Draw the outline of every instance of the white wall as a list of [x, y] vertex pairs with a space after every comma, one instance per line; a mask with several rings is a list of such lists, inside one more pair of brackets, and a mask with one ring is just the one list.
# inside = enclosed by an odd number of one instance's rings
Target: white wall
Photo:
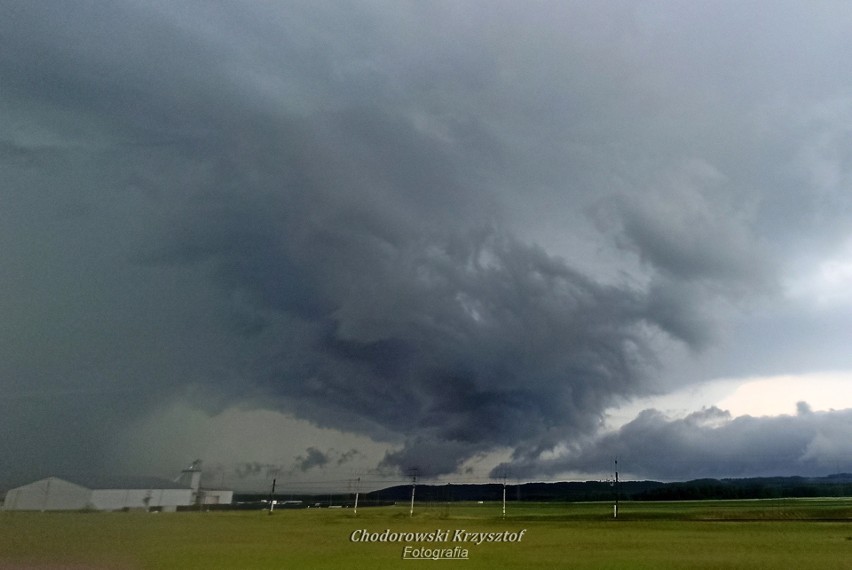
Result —
[[229, 504], [233, 502], [233, 491], [229, 490], [203, 490], [203, 504], [207, 505], [218, 504]]
[[192, 504], [192, 489], [99, 489], [92, 491], [91, 503], [95, 509], [112, 511], [127, 508], [141, 508], [164, 507], [164, 508], [180, 506], [187, 506]]
[[55, 477], [50, 477], [8, 491], [3, 506], [3, 510], [79, 510], [91, 507], [91, 490], [86, 488]]

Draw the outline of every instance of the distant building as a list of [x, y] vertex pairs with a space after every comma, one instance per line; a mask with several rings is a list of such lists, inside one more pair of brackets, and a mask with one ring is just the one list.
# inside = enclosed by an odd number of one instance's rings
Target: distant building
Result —
[[184, 469], [176, 481], [192, 489], [192, 493], [190, 505], [207, 505], [230, 504], [233, 499], [233, 491], [229, 490], [224, 490], [208, 489], [201, 487], [201, 480], [202, 472], [200, 460], [195, 460], [188, 468]]
[[82, 486], [54, 477], [49, 477], [8, 491], [3, 504], [3, 510], [78, 510], [87, 508], [91, 502], [92, 490]]
[[101, 477], [88, 478], [83, 485], [57, 477], [50, 477], [9, 490], [6, 495], [2, 509], [8, 511], [23, 511], [90, 510], [109, 511], [136, 509], [154, 511], [176, 511], [178, 507], [186, 507], [219, 504], [231, 504], [233, 497], [233, 490], [204, 489], [200, 485], [201, 477], [200, 462], [194, 462], [191, 467], [183, 471], [177, 482], [154, 478], [136, 477], [105, 478]]

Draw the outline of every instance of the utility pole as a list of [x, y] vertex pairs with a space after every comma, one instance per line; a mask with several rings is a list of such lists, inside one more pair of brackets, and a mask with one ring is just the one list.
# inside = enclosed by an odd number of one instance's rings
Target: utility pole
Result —
[[360, 477], [358, 477], [356, 481], [355, 497], [354, 508], [354, 515], [357, 516], [358, 501], [359, 497]]
[[619, 501], [619, 490], [618, 467], [617, 457], [614, 461], [615, 477], [614, 483], [615, 491], [614, 517], [616, 519], [618, 515]]
[[418, 468], [413, 468], [408, 471], [411, 473], [412, 483], [411, 497], [410, 508], [410, 517], [413, 517], [414, 504], [415, 494], [416, 481], [418, 472]]
[[273, 512], [274, 510], [275, 500], [274, 498], [275, 494], [275, 490], [277, 478], [273, 478], [273, 480], [271, 490], [269, 504], [270, 502], [269, 512], [270, 516]]
[[503, 477], [502, 500], [502, 518], [505, 519], [506, 513], [506, 476], [505, 473]]

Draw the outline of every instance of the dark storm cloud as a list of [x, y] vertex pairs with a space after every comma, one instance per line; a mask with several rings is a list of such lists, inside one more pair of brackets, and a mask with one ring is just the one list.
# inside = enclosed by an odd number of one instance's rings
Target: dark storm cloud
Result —
[[617, 458], [620, 469], [631, 477], [670, 480], [683, 480], [708, 477], [714, 478], [783, 475], [821, 475], [852, 470], [849, 456], [850, 446], [847, 435], [852, 427], [852, 410], [812, 412], [806, 403], [800, 401], [796, 415], [756, 417], [744, 416], [734, 418], [727, 412], [714, 407], [695, 412], [681, 419], [671, 419], [655, 409], [644, 410], [638, 417], [615, 432], [573, 447], [562, 458], [525, 465], [519, 462], [495, 468], [494, 473], [510, 468], [516, 477], [533, 476], [542, 472], [559, 473], [567, 470], [588, 471], [604, 468]]
[[312, 446], [305, 450], [305, 454], [297, 456], [295, 460], [295, 465], [290, 471], [306, 472], [315, 468], [322, 468], [328, 465], [333, 464], [339, 466], [351, 461], [354, 457], [358, 455], [358, 451], [353, 449], [346, 452], [340, 453], [333, 449], [324, 451]]
[[[431, 240], [422, 236], [392, 248], [366, 248], [361, 242], [336, 241], [336, 257], [359, 259], [358, 270], [349, 263], [324, 264], [322, 286], [298, 288], [319, 297], [271, 299], [264, 294], [265, 274], [243, 270], [232, 273], [241, 279], [225, 283], [246, 292], [247, 297], [269, 302], [261, 306], [274, 322], [286, 317], [301, 320], [288, 329], [272, 325], [279, 343], [288, 348], [268, 354], [258, 387], [320, 425], [339, 426], [341, 418], [354, 415], [410, 438], [404, 451], [387, 456], [386, 462], [404, 466], [415, 461], [423, 471], [448, 472], [473, 454], [501, 445], [552, 445], [554, 437], [566, 431], [588, 433], [598, 426], [601, 411], [617, 396], [627, 396], [639, 390], [653, 360], [641, 325], [654, 325], [640, 292], [599, 285], [537, 249], [490, 230]], [[258, 268], [295, 267], [294, 272], [280, 274], [281, 289], [288, 290], [287, 281], [306, 275], [296, 260], [284, 259], [281, 247], [260, 247], [256, 242], [252, 255]], [[305, 241], [299, 257], [314, 261], [322, 256], [325, 246], [319, 238]], [[214, 268], [244, 261], [246, 256], [229, 248], [213, 256]], [[316, 312], [304, 313], [304, 306], [317, 307]]]
[[299, 455], [296, 459], [296, 469], [303, 472], [307, 471], [313, 468], [320, 468], [328, 464], [330, 460], [327, 454], [314, 447], [306, 448], [306, 454], [303, 456]]
[[351, 450], [341, 453], [336, 461], [337, 465], [341, 465], [350, 461], [357, 457], [360, 453], [355, 449], [349, 449]]
[[[21, 456], [30, 472], [53, 461], [96, 461], [103, 434], [178, 397], [215, 411], [234, 401], [284, 410], [315, 423], [405, 443], [384, 458], [384, 467], [450, 473], [466, 460], [496, 448], [512, 448], [520, 465], [535, 465], [543, 452], [594, 434], [608, 405], [658, 389], [667, 356], [679, 343], [697, 351], [717, 343], [740, 304], [777, 294], [787, 255], [803, 258], [849, 232], [848, 163], [847, 85], [849, 37], [831, 10], [785, 4], [777, 11], [623, 3], [544, 3], [533, 9], [517, 3], [325, 3], [85, 2], [44, 2], [4, 2], [0, 15], [2, 221], [2, 369], [6, 456]], [[316, 467], [333, 456], [315, 449], [299, 460]], [[77, 414], [76, 433], [64, 433], [56, 420]], [[43, 404], [21, 409], [20, 395], [35, 394]], [[744, 356], [739, 371], [762, 366]]]
[[755, 240], [748, 232], [748, 211], [743, 212], [743, 204], [733, 202], [723, 176], [709, 165], [696, 160], [682, 166], [674, 173], [658, 182], [659, 186], [625, 201], [622, 207], [623, 233], [626, 242], [634, 247], [642, 258], [659, 269], [663, 274], [682, 280], [746, 280], [753, 274], [760, 275], [759, 269], [764, 257], [756, 247]]

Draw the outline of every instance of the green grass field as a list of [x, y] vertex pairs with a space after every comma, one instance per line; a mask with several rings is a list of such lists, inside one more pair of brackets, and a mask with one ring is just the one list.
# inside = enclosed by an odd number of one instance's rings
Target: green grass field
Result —
[[[410, 519], [407, 505], [358, 509], [357, 518], [350, 509], [280, 510], [269, 516], [266, 512], [102, 513], [0, 513], [0, 568], [176, 568], [366, 568], [405, 568], [430, 566], [468, 568], [852, 568], [852, 499], [786, 500], [646, 503], [622, 503], [618, 520], [613, 520], [611, 503], [509, 503], [505, 520], [500, 517], [500, 504], [417, 504], [414, 517]], [[354, 531], [382, 532], [387, 529], [396, 533], [444, 531], [437, 542], [352, 542]], [[405, 545], [415, 548], [466, 548], [467, 560], [403, 560]], [[456, 542], [456, 532], [518, 533], [526, 529], [519, 542]]]

